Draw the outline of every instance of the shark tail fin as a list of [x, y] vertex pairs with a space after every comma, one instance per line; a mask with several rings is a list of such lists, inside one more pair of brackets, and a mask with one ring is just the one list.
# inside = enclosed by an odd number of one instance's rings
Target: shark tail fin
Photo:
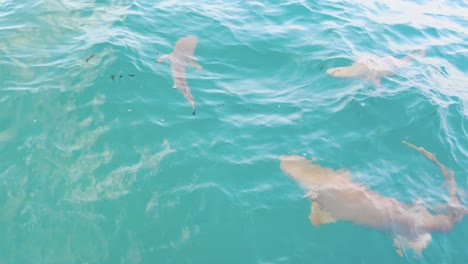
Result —
[[405, 57], [400, 60], [405, 61], [407, 62], [413, 59], [416, 59], [425, 55], [425, 49], [420, 49], [419, 52], [406, 55]]
[[450, 197], [453, 203], [457, 204], [461, 204], [457, 196], [458, 188], [455, 181], [453, 172], [447, 168], [437, 160], [434, 154], [429, 152], [422, 147], [418, 147], [408, 142], [404, 141], [402, 143], [416, 150], [422, 154], [428, 159], [433, 162], [440, 168], [441, 172], [443, 175], [448, 184], [448, 189]]
[[337, 221], [332, 217], [330, 213], [323, 208], [318, 202], [314, 201], [311, 206], [311, 213], [309, 217], [310, 220], [312, 224], [313, 225], [317, 227], [323, 224], [333, 223]]

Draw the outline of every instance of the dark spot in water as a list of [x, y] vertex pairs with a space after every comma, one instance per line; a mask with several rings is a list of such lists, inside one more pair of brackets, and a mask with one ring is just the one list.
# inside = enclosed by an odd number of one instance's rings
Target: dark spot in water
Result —
[[322, 70], [324, 68], [323, 64], [320, 68]]
[[86, 59], [86, 63], [88, 63], [89, 60], [94, 57], [94, 54], [91, 55], [91, 56]]
[[122, 78], [123, 76], [124, 75], [120, 75], [119, 78]]
[[134, 74], [128, 74], [128, 76], [133, 77], [136, 75]]
[[192, 115], [195, 115], [196, 114], [195, 109], [192, 113]]
[[115, 75], [111, 75], [110, 77], [114, 82], [115, 78]]

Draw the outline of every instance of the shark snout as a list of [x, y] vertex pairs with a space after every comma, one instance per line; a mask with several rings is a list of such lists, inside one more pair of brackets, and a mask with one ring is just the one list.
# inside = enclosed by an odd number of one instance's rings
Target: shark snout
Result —
[[281, 163], [288, 163], [297, 161], [301, 161], [305, 160], [305, 157], [296, 155], [282, 155], [278, 158], [280, 158]]
[[340, 67], [336, 67], [338, 68], [331, 68], [326, 70], [326, 73], [329, 75], [334, 76], [334, 74], [340, 71]]
[[280, 159], [280, 167], [283, 171], [285, 173], [289, 176], [293, 178], [295, 178], [296, 173], [295, 172], [300, 165], [300, 164], [305, 162], [306, 161], [305, 157], [294, 155], [289, 156], [287, 155], [282, 155], [278, 158]]
[[351, 66], [343, 67], [339, 67], [331, 68], [326, 71], [326, 73], [333, 77], [345, 77], [343, 78], [352, 77], [357, 77], [359, 74], [359, 67], [355, 66], [357, 65], [353, 65]]
[[366, 68], [361, 64], [354, 63], [353, 65], [344, 67], [338, 67], [327, 69], [326, 73], [334, 77], [348, 78], [353, 77], [357, 77], [361, 76], [363, 72]]

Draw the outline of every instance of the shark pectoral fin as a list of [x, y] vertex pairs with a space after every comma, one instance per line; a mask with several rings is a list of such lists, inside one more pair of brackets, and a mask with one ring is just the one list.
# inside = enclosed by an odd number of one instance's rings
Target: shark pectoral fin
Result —
[[432, 239], [432, 237], [430, 233], [423, 233], [414, 238], [409, 238], [401, 235], [397, 235], [394, 239], [394, 243], [397, 247], [397, 252], [400, 256], [404, 255], [402, 250], [406, 248], [412, 249], [416, 254], [421, 255], [422, 252], [427, 246]]
[[171, 59], [172, 55], [172, 53], [168, 54], [165, 54], [159, 57], [156, 61], [159, 63], [161, 63], [168, 59]]
[[196, 64], [195, 60], [191, 59], [190, 61], [189, 59], [188, 65], [198, 70], [203, 70], [203, 67], [197, 63]]
[[372, 83], [378, 87], [376, 88], [381, 88], [381, 78], [377, 78], [379, 79], [375, 79], [371, 80]]
[[422, 252], [427, 246], [432, 239], [432, 237], [430, 233], [424, 233], [416, 238], [414, 241], [410, 241], [409, 244], [410, 248], [414, 250], [417, 254], [421, 254]]
[[403, 254], [400, 241], [398, 239], [394, 238], [393, 240], [394, 244], [397, 249], [396, 248], [396, 253], [401, 257], [403, 257]]
[[311, 213], [309, 217], [310, 220], [312, 224], [313, 225], [317, 227], [323, 224], [333, 223], [337, 221], [332, 217], [330, 213], [323, 208], [318, 202], [312, 202], [311, 209]]

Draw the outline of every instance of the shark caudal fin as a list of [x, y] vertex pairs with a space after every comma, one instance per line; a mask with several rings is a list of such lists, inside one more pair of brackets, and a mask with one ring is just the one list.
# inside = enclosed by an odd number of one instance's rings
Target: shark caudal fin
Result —
[[425, 53], [425, 49], [421, 49], [419, 52], [411, 54], [406, 55], [405, 57], [400, 60], [402, 61], [409, 62], [411, 60], [416, 59], [420, 57], [425, 56], [426, 52]]
[[422, 147], [418, 147], [408, 142], [404, 141], [402, 141], [402, 143], [416, 150], [422, 154], [428, 159], [437, 165], [441, 171], [444, 177], [447, 182], [447, 186], [450, 197], [453, 204], [459, 205], [460, 201], [457, 195], [460, 195], [459, 191], [454, 178], [454, 172], [447, 168], [437, 160], [434, 154], [429, 152]]

